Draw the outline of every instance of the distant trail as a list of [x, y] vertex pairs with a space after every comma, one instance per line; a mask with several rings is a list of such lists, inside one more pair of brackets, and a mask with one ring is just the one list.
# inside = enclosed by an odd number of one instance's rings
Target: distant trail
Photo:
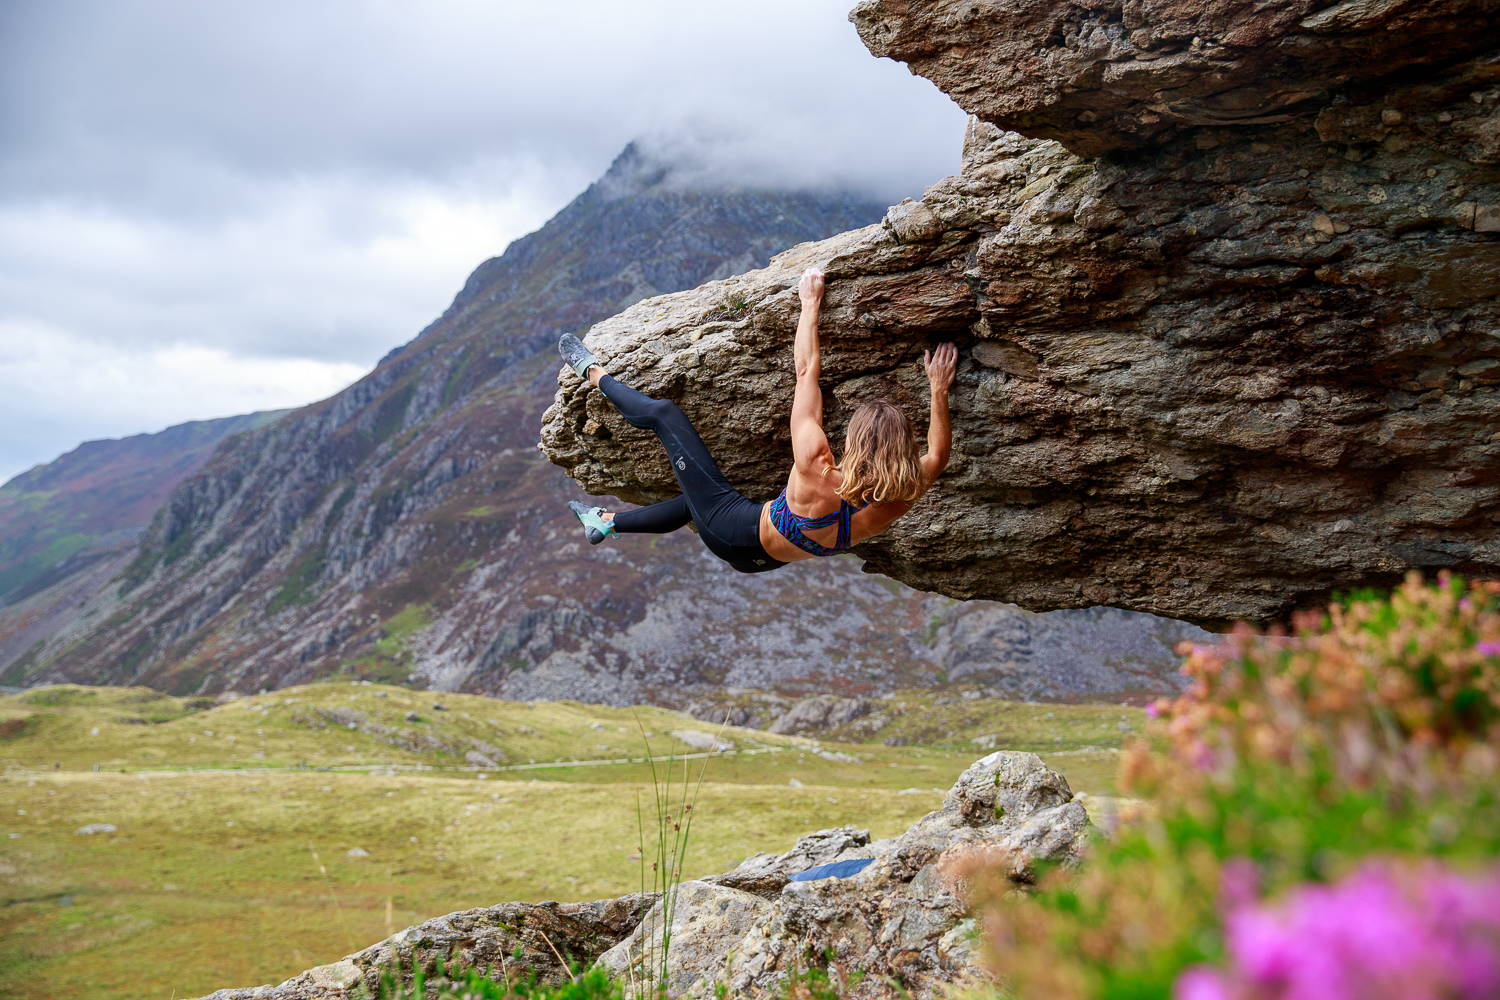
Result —
[[[719, 751], [704, 751], [686, 754], [673, 754], [648, 757], [617, 759], [598, 759], [504, 765], [493, 768], [466, 768], [462, 770], [505, 771], [530, 770], [571, 766], [600, 766], [604, 765], [658, 762], [781, 752], [789, 748], [777, 746], [765, 746], [756, 748]], [[412, 765], [417, 768], [426, 768], [426, 765]]]
[[[302, 768], [296, 767], [217, 767], [162, 769], [141, 768], [124, 771], [104, 771], [99, 773], [147, 774], [169, 776], [214, 773], [313, 773], [378, 771], [492, 772], [653, 763], [781, 752], [790, 748], [778, 746], [763, 746], [753, 748], [625, 758], [552, 761], [504, 765], [486, 768], [469, 766], [448, 768], [431, 765], [382, 763], [322, 766]], [[57, 772], [44, 771], [39, 773], [49, 774]]]

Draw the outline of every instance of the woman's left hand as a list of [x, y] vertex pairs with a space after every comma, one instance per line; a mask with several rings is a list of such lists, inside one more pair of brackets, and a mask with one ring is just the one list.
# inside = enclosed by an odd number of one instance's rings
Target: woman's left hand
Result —
[[924, 352], [924, 368], [933, 391], [946, 391], [955, 377], [957, 353], [956, 346], [951, 343], [939, 344], [934, 350]]

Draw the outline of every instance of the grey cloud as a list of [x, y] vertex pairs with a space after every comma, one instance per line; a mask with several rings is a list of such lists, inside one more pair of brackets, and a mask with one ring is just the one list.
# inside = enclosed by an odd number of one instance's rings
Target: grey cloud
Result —
[[[10, 0], [0, 4], [0, 339], [23, 329], [66, 338], [75, 364], [85, 344], [144, 357], [173, 345], [197, 345], [249, 360], [368, 365], [440, 312], [472, 267], [548, 217], [601, 172], [628, 141], [696, 163], [701, 177], [756, 185], [853, 187], [893, 202], [956, 168], [963, 116], [947, 98], [899, 65], [869, 57], [846, 19], [847, 0], [777, 0], [749, 5], [694, 2], [475, 3], [452, 0], [407, 4], [343, 0], [204, 3], [199, 0]], [[0, 395], [27, 402], [0, 446], [0, 470], [50, 458], [86, 437], [112, 436], [273, 403], [263, 384], [237, 395], [226, 365], [216, 413], [187, 410], [206, 403], [162, 380], [161, 394], [182, 400], [182, 412], [17, 390], [0, 343]]]
[[[205, 4], [191, 0], [117, 0], [105, 3], [21, 3], [5, 52], [5, 132], [22, 155], [6, 158], [11, 179], [37, 188], [61, 182], [115, 193], [122, 182], [150, 180], [162, 158], [183, 162], [223, 159], [247, 171], [265, 173], [375, 168], [426, 175], [453, 173], [481, 155], [497, 152], [588, 160], [600, 168], [630, 138], [690, 119], [719, 121], [730, 131], [788, 149], [790, 173], [799, 154], [787, 137], [820, 141], [830, 155], [805, 158], [809, 178], [819, 181], [836, 155], [889, 165], [878, 178], [887, 188], [908, 190], [936, 177], [955, 160], [959, 114], [944, 97], [897, 65], [869, 57], [845, 19], [844, 2], [725, 5], [694, 3], [620, 4], [614, 2], [532, 5], [317, 3]], [[923, 163], [889, 153], [931, 148]]]

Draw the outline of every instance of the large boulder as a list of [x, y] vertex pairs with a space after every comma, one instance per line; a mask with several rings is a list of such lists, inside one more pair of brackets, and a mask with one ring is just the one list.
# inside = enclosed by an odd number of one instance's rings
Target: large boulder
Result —
[[[772, 905], [758, 895], [707, 881], [688, 881], [676, 887], [670, 923], [663, 903], [660, 899], [631, 934], [599, 957], [599, 963], [618, 979], [634, 987], [632, 991], [638, 995], [651, 992], [641, 988], [643, 984], [659, 983], [672, 997], [684, 996], [700, 980], [717, 975], [724, 965], [726, 942], [736, 941]], [[663, 932], [670, 934], [667, 946], [663, 948]]]
[[[892, 530], [856, 548], [867, 569], [952, 597], [1000, 599], [1038, 610], [1110, 604], [1220, 626], [1234, 619], [1268, 620], [1341, 589], [1394, 582], [1410, 569], [1500, 573], [1500, 336], [1500, 4], [1485, 2], [1257, 2], [1082, 4], [933, 2], [863, 4], [855, 20], [874, 49], [904, 58], [992, 121], [971, 120], [961, 170], [870, 227], [790, 249], [761, 270], [645, 301], [589, 330], [586, 343], [627, 383], [681, 404], [732, 481], [753, 499], [770, 498], [786, 481], [797, 275], [815, 264], [830, 278], [822, 320], [826, 420], [837, 453], [847, 418], [859, 400], [884, 394], [924, 423], [923, 349], [946, 339], [959, 343], [952, 464], [936, 487]], [[590, 492], [652, 502], [677, 490], [660, 448], [566, 370], [542, 430], [542, 449]], [[1119, 60], [1116, 46], [1149, 43], [1181, 56]], [[1101, 113], [1072, 108], [1081, 79], [1097, 90]], [[1303, 51], [1310, 78], [1266, 76]], [[1244, 117], [1215, 111], [1205, 88], [1222, 85], [1223, 109], [1249, 100]], [[1010, 95], [996, 65], [1028, 81], [1051, 81]], [[1061, 138], [1072, 146], [1002, 131], [993, 121]]]
[[957, 859], [976, 850], [1003, 860], [1013, 881], [1029, 882], [1034, 861], [1076, 862], [1084, 843], [1089, 820], [1062, 777], [1048, 768], [1034, 754], [1000, 751], [972, 764], [945, 798], [941, 808], [918, 821], [901, 837], [846, 851], [842, 857], [871, 857], [872, 863], [854, 877], [788, 883], [767, 910], [729, 950], [717, 976], [706, 973], [688, 994], [708, 998], [717, 983], [735, 997], [776, 997], [787, 978], [806, 968], [810, 957], [830, 956], [833, 964], [862, 976], [849, 993], [851, 1000], [892, 1000], [904, 994], [928, 998], [959, 978], [981, 974], [964, 939], [965, 906], [949, 870]]
[[[722, 990], [737, 998], [779, 997], [789, 977], [828, 957], [844, 970], [862, 973], [849, 995], [855, 1000], [894, 1000], [903, 992], [926, 998], [962, 976], [981, 975], [965, 937], [965, 908], [949, 869], [964, 855], [980, 850], [1018, 883], [1029, 882], [1036, 860], [1070, 863], [1078, 859], [1090, 821], [1063, 778], [1031, 753], [1000, 751], [979, 760], [962, 774], [941, 805], [898, 838], [871, 843], [867, 832], [842, 827], [805, 837], [785, 855], [757, 855], [726, 875], [683, 885], [671, 925], [671, 944], [665, 964], [667, 989], [674, 995], [708, 1000]], [[656, 956], [663, 917], [659, 903], [633, 935], [600, 958], [604, 965], [631, 984], [643, 981], [642, 970]], [[821, 864], [867, 858], [869, 865], [851, 877], [793, 881], [790, 876]]]
[[869, 699], [832, 695], [815, 695], [800, 700], [772, 722], [768, 729], [772, 733], [820, 735], [870, 713], [874, 705]]

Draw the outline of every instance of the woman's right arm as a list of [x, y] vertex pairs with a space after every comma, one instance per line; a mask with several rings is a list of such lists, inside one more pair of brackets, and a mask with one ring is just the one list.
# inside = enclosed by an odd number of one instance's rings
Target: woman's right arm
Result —
[[929, 352], [924, 352], [924, 367], [930, 384], [931, 398], [926, 452], [920, 460], [925, 479], [930, 485], [948, 465], [951, 451], [951, 431], [948, 395], [955, 373], [957, 352], [954, 344], [946, 343]]
[[809, 475], [821, 475], [823, 466], [832, 464], [832, 452], [822, 427], [823, 407], [820, 383], [821, 365], [818, 331], [818, 323], [825, 278], [820, 270], [810, 268], [801, 277], [799, 284], [801, 311], [794, 341], [795, 388], [790, 420], [794, 459], [797, 466]]

